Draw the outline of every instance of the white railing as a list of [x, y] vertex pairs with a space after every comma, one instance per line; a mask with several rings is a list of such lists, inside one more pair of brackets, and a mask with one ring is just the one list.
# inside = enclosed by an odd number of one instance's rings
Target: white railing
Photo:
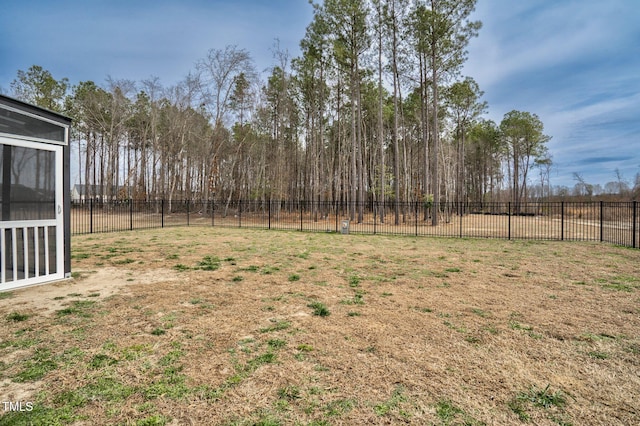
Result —
[[[6, 289], [39, 283], [51, 280], [53, 275], [61, 274], [56, 265], [52, 271], [51, 264], [57, 265], [57, 256], [61, 255], [56, 249], [50, 250], [50, 230], [54, 229], [58, 233], [56, 220], [32, 220], [28, 221], [10, 221], [0, 222], [0, 289]], [[55, 237], [51, 243], [56, 244]]]

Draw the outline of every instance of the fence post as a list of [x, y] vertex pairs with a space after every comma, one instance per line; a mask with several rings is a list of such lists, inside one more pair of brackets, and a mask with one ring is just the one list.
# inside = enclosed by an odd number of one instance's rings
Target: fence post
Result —
[[189, 200], [186, 200], [186, 204], [187, 222], [187, 226], [191, 225], [190, 224], [190, 219], [189, 204], [190, 204]]
[[215, 200], [210, 200], [211, 206], [211, 211], [212, 221], [211, 223], [212, 227], [215, 226]]
[[304, 230], [303, 229], [303, 207], [304, 201], [299, 201], [300, 217], [300, 231]]
[[508, 240], [511, 240], [511, 202], [508, 202]]
[[161, 201], [161, 227], [164, 228], [164, 197]]
[[633, 206], [632, 204], [633, 209], [632, 218], [633, 221], [632, 226], [632, 247], [635, 248], [637, 247], [637, 230], [638, 232], [637, 225], [638, 220], [637, 211], [637, 201], [633, 201]]
[[270, 231], [271, 227], [271, 206], [272, 202], [271, 197], [268, 202], [268, 228]]
[[564, 241], [564, 218], [565, 214], [564, 201], [562, 201], [561, 204], [561, 240]]
[[600, 242], [603, 242], [603, 201], [601, 201], [599, 202], [600, 206]]
[[418, 208], [418, 201], [416, 201], [414, 202], [415, 206], [414, 210], [415, 216], [415, 235], [418, 236], [418, 213], [419, 215]]
[[462, 238], [463, 236], [463, 217], [462, 204], [461, 200], [458, 204], [459, 218], [460, 222], [459, 229], [459, 238]]
[[129, 201], [130, 207], [129, 211], [130, 215], [130, 230], [133, 230], [133, 201], [130, 197]]
[[93, 233], [93, 198], [91, 198], [90, 201], [90, 233]]
[[238, 225], [241, 229], [242, 225], [242, 201], [240, 198], [238, 201]]
[[372, 202], [373, 212], [373, 234], [376, 235], [376, 228], [377, 214], [377, 210], [379, 207], [379, 200], [378, 202], [377, 200]]

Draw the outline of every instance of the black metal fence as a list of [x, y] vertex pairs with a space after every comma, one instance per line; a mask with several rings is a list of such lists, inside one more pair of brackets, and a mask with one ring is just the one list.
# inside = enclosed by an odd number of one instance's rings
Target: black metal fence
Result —
[[212, 201], [143, 201], [131, 200], [103, 202], [92, 201], [74, 202], [71, 209], [72, 234], [81, 234], [179, 226], [213, 226], [365, 234], [374, 234], [519, 239], [599, 241], [636, 248], [640, 247], [640, 207], [637, 202], [551, 202], [505, 203], [440, 203], [438, 210], [438, 225], [432, 225], [432, 215], [436, 213], [432, 207], [419, 202], [401, 203], [384, 203], [372, 202], [361, 204], [335, 202], [218, 200]]

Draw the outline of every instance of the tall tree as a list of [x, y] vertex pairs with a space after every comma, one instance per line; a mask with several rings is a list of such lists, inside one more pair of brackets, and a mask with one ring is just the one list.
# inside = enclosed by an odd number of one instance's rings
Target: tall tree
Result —
[[519, 211], [519, 203], [527, 199], [527, 182], [530, 169], [536, 160], [543, 158], [547, 155], [548, 150], [545, 144], [552, 138], [544, 134], [544, 127], [542, 122], [536, 114], [513, 110], [505, 115], [500, 125], [500, 129], [505, 142], [509, 150], [512, 188], [512, 200], [515, 205], [516, 211]]
[[361, 120], [361, 57], [369, 46], [369, 34], [367, 30], [367, 21], [368, 7], [365, 0], [325, 0], [323, 11], [331, 33], [333, 37], [334, 55], [341, 71], [345, 73], [348, 78], [350, 95], [351, 143], [350, 218], [355, 221], [356, 206], [359, 206], [358, 213], [358, 223], [363, 220], [364, 185], [363, 162], [364, 154], [363, 150]]
[[487, 106], [486, 102], [479, 102], [483, 94], [478, 85], [472, 78], [468, 77], [462, 81], [457, 82], [447, 89], [446, 94], [446, 102], [454, 118], [456, 127], [455, 132], [457, 145], [456, 178], [456, 201], [459, 203], [466, 201], [465, 164], [465, 155], [466, 137], [470, 124], [486, 111]]
[[13, 96], [23, 101], [57, 112], [62, 112], [64, 107], [64, 101], [69, 84], [67, 78], [56, 80], [50, 72], [37, 65], [33, 65], [27, 71], [19, 70], [16, 77], [10, 85]]
[[466, 47], [471, 38], [477, 36], [478, 32], [481, 27], [481, 21], [470, 21], [469, 17], [475, 8], [476, 0], [427, 0], [417, 2], [412, 21], [419, 48], [425, 51], [431, 75], [432, 95], [432, 116], [433, 120], [432, 131], [431, 165], [430, 170], [432, 174], [433, 206], [432, 224], [437, 226], [440, 197], [438, 168], [440, 139], [439, 128], [439, 111], [440, 95], [439, 88], [447, 78], [458, 73], [466, 58]]
[[500, 134], [500, 130], [495, 122], [488, 120], [481, 120], [470, 127], [469, 135], [468, 154], [465, 159], [465, 167], [469, 172], [470, 176], [469, 183], [469, 191], [472, 202], [481, 202], [486, 201], [493, 202], [502, 177], [502, 169], [501, 165], [506, 151]]

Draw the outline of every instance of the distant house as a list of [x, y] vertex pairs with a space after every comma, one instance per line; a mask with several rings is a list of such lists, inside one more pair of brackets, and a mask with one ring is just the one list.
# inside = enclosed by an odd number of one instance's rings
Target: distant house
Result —
[[[71, 190], [71, 201], [75, 203], [85, 201], [91, 199], [95, 201], [107, 201], [109, 197], [107, 193], [107, 188], [103, 188], [103, 186], [97, 185], [83, 185], [75, 184]], [[109, 199], [113, 200], [118, 199], [126, 199], [130, 197], [131, 191], [131, 187], [127, 186], [120, 186], [112, 188], [114, 196]]]

